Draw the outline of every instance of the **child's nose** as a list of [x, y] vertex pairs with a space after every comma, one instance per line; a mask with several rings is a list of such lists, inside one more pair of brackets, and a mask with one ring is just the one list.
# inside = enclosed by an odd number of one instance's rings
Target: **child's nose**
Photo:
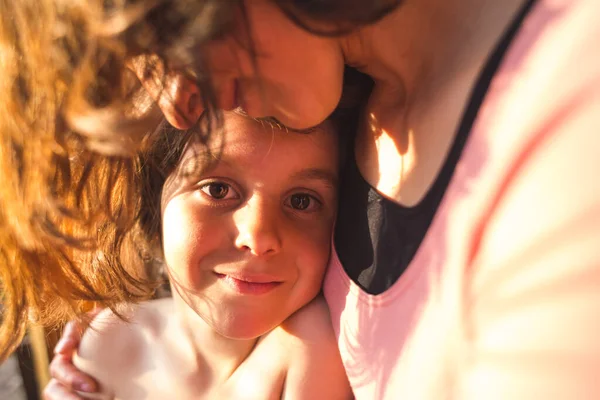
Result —
[[257, 256], [277, 254], [281, 249], [280, 221], [278, 211], [278, 206], [263, 200], [256, 199], [250, 201], [243, 207], [237, 210], [234, 216], [237, 229], [237, 236], [235, 240], [235, 244], [237, 248], [244, 251], [248, 251], [252, 254]]

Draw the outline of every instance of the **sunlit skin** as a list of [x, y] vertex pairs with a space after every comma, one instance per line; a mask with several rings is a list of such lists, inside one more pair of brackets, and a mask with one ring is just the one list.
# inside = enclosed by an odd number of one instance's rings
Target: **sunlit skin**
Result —
[[[213, 76], [219, 106], [225, 110], [241, 106], [253, 117], [274, 117], [286, 126], [296, 129], [304, 129], [320, 123], [335, 109], [340, 97], [345, 63], [373, 77], [375, 84], [364, 115], [376, 117], [380, 131], [365, 128], [359, 132], [357, 143], [357, 163], [364, 178], [384, 195], [406, 206], [416, 205], [425, 194], [434, 180], [451, 144], [474, 81], [493, 46], [523, 0], [513, 0], [502, 2], [467, 0], [440, 3], [434, 0], [406, 0], [394, 11], [376, 24], [361, 27], [344, 36], [322, 37], [303, 30], [290, 21], [274, 2], [267, 0], [248, 0], [244, 2], [250, 27], [248, 36], [240, 16], [235, 30], [220, 40], [207, 43], [203, 50]], [[190, 126], [202, 112], [197, 88], [188, 80], [174, 74], [167, 82], [166, 90], [161, 91], [146, 83], [170, 122], [181, 129]], [[379, 151], [384, 147], [377, 141], [383, 132], [399, 151], [392, 155]], [[255, 70], [248, 50], [248, 42], [251, 37], [257, 54]], [[407, 159], [411, 160], [412, 166], [407, 169]]]
[[[375, 140], [375, 145], [379, 156], [377, 160], [378, 161], [379, 179], [375, 186], [384, 193], [392, 193], [397, 192], [404, 182], [405, 177], [410, 175], [416, 163], [416, 153], [414, 147], [414, 132], [409, 129], [406, 144], [395, 141], [387, 131], [381, 127], [375, 115], [371, 112], [367, 118], [367, 129]], [[400, 171], [400, 179], [398, 179], [397, 172]]]
[[[227, 113], [225, 128], [225, 145], [218, 162], [198, 176], [187, 174], [204, 151], [201, 146], [190, 145], [183, 157], [178, 174], [166, 184], [163, 197], [163, 248], [172, 282], [177, 292], [208, 324], [223, 336], [231, 338], [254, 338], [273, 328], [316, 295], [327, 263], [336, 203], [337, 160], [335, 135], [325, 126], [306, 134], [292, 133], [273, 128], [234, 113]], [[264, 284], [234, 289], [229, 283], [235, 279]], [[240, 295], [240, 291], [262, 293], [258, 295]]]
[[[341, 96], [344, 65], [344, 58], [338, 40], [310, 34], [290, 21], [273, 2], [264, 0], [252, 0], [245, 3], [249, 25], [246, 30], [241, 14], [237, 16], [235, 30], [221, 39], [211, 41], [201, 49], [203, 59], [207, 60], [209, 70], [216, 93], [219, 109], [230, 110], [241, 107], [252, 117], [273, 116], [290, 128], [304, 129], [316, 126], [326, 119], [336, 107]], [[190, 80], [176, 74], [168, 75], [164, 87], [157, 86], [161, 78], [144, 79], [143, 63], [139, 63], [136, 70], [151, 95], [157, 99], [168, 121], [174, 126], [181, 129], [189, 127], [200, 115], [202, 111], [198, 90]], [[254, 64], [248, 50], [250, 37], [257, 56]]]
[[[358, 132], [355, 152], [357, 164], [365, 180], [384, 195], [400, 204], [409, 206], [417, 204], [427, 192], [437, 175], [453, 139], [472, 88], [483, 64], [523, 1], [519, 0], [494, 1], [464, 0], [445, 2], [434, 0], [405, 0], [401, 6], [376, 24], [359, 28], [345, 37], [324, 38], [299, 30], [282, 13], [273, 2], [266, 0], [245, 0], [254, 37], [264, 38], [263, 45], [254, 47], [260, 56], [257, 60], [261, 75], [255, 78], [249, 71], [250, 59], [244, 48], [237, 45], [234, 37], [226, 37], [220, 42], [208, 43], [204, 51], [213, 55], [209, 61], [215, 80], [219, 105], [226, 110], [242, 105], [255, 117], [273, 116], [289, 127], [300, 129], [311, 127], [323, 121], [336, 106], [340, 91], [344, 64], [353, 66], [372, 77], [376, 83], [363, 116], [376, 116], [380, 130], [364, 129]], [[176, 127], [185, 128], [196, 122], [202, 111], [198, 98], [198, 89], [189, 81], [176, 74], [169, 75], [165, 90], [160, 91], [138, 73], [144, 85], [159, 104], [168, 120]], [[259, 87], [258, 83], [265, 79], [261, 95], [250, 95], [252, 90], [236, 90], [235, 80], [242, 77], [248, 88]], [[69, 372], [70, 364], [59, 359], [56, 365]], [[407, 172], [405, 163], [397, 160], [397, 152], [412, 165]], [[394, 141], [394, 152], [379, 152]], [[386, 142], [378, 141], [383, 130], [387, 133]], [[380, 176], [385, 165], [385, 180]]]
[[[233, 112], [226, 112], [224, 131], [206, 145], [189, 142], [176, 169], [168, 178], [162, 193], [162, 246], [165, 265], [173, 291], [172, 299], [153, 301], [134, 308], [128, 315], [128, 322], [119, 321], [108, 309], [95, 319], [94, 328], [83, 339], [75, 359], [77, 367], [97, 377], [104, 397], [114, 399], [195, 399], [202, 398], [287, 399], [312, 399], [322, 394], [331, 399], [346, 399], [350, 392], [325, 303], [318, 295], [329, 256], [332, 230], [337, 208], [338, 152], [337, 135], [327, 121], [308, 133], [297, 133]], [[213, 159], [209, 167], [204, 168], [206, 159]]]

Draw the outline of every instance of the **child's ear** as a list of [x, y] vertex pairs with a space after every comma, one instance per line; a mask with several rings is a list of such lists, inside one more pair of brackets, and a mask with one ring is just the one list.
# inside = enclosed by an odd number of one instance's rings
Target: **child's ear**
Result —
[[138, 57], [131, 64], [133, 70], [146, 90], [158, 105], [162, 111], [167, 121], [176, 128], [182, 130], [187, 129], [193, 126], [201, 115], [203, 111], [203, 107], [198, 87], [194, 82], [182, 73], [166, 72], [164, 66], [149, 57]]

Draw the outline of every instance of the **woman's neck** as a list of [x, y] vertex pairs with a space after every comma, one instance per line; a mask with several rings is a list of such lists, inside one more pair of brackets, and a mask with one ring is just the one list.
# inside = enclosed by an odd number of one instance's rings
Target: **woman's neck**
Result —
[[365, 179], [383, 194], [407, 206], [418, 203], [435, 179], [455, 136], [460, 117], [479, 72], [498, 40], [525, 0], [453, 0], [441, 2], [434, 0], [406, 0], [397, 10], [376, 24], [364, 28], [342, 39], [342, 47], [347, 63], [370, 75], [376, 83], [368, 104], [365, 122], [357, 138], [357, 162]]
[[244, 340], [237, 340], [224, 337], [207, 324], [178, 294], [176, 290], [173, 290], [173, 299], [177, 315], [184, 338], [188, 339], [197, 363], [197, 367], [202, 376], [210, 378], [206, 383], [211, 386], [223, 383], [230, 377], [250, 354], [258, 341], [258, 339]]

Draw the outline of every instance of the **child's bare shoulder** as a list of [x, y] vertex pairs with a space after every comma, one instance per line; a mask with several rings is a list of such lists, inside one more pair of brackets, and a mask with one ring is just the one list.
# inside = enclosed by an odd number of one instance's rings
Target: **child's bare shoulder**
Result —
[[284, 336], [284, 340], [288, 345], [288, 365], [283, 399], [308, 399], [317, 398], [340, 399], [351, 398], [351, 392], [338, 349], [336, 337], [331, 323], [329, 311], [323, 296], [319, 296], [299, 310], [284, 322], [278, 329], [278, 334]]
[[137, 369], [136, 363], [143, 363], [156, 344], [156, 339], [166, 323], [165, 317], [165, 309], [169, 307], [171, 299], [164, 299], [131, 306], [127, 306], [120, 317], [107, 308], [98, 314], [84, 334], [77, 352], [74, 357], [74, 363], [79, 369], [93, 376], [101, 386], [101, 391], [107, 394], [114, 393], [114, 388], [119, 387], [121, 380], [127, 380], [128, 375]]
[[326, 303], [323, 297], [319, 295], [309, 303], [300, 309], [283, 322], [280, 327], [289, 335], [289, 340], [296, 342], [301, 346], [320, 344], [326, 345], [335, 344], [334, 334], [331, 323], [329, 311]]

